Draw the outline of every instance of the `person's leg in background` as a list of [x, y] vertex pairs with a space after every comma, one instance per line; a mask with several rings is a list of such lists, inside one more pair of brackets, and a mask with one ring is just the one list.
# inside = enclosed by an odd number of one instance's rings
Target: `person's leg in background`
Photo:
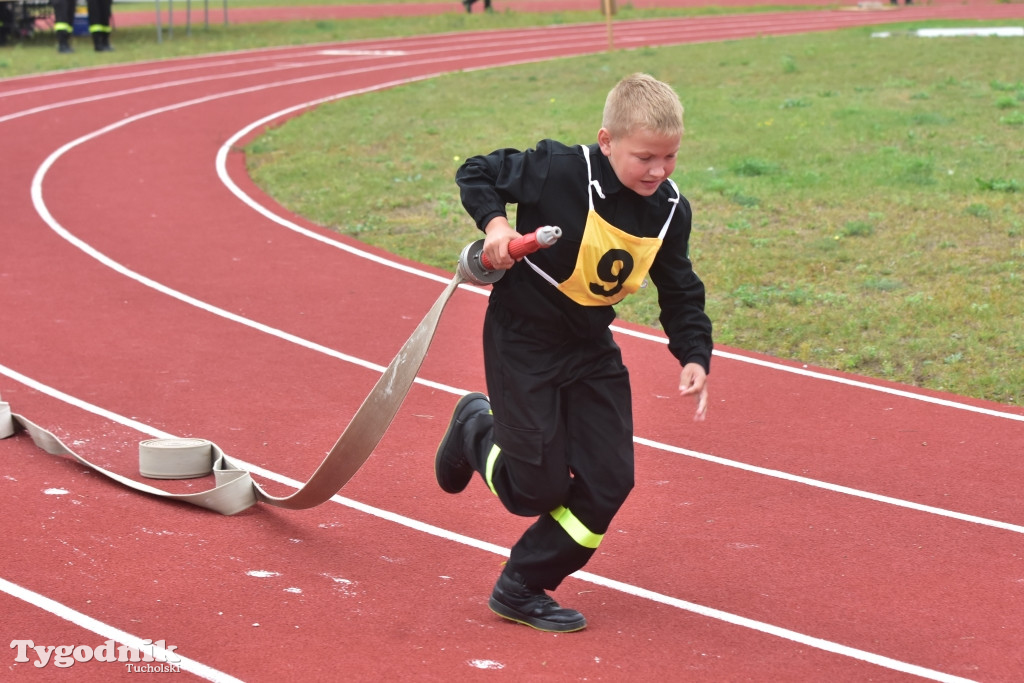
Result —
[[70, 43], [70, 39], [73, 31], [73, 26], [76, 4], [76, 0], [52, 0], [52, 4], [54, 9], [54, 29], [58, 42], [58, 53], [71, 53], [74, 51]]
[[89, 29], [93, 42], [95, 51], [100, 52], [113, 51], [110, 43], [112, 4], [112, 0], [87, 0], [89, 19]]

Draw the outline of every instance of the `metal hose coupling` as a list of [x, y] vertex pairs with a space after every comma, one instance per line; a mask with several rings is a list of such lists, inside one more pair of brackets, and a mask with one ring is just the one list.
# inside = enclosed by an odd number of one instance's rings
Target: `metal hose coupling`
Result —
[[[458, 263], [457, 274], [464, 281], [481, 286], [492, 284], [501, 279], [505, 272], [501, 269], [494, 269], [483, 251], [484, 240], [480, 239], [466, 246], [461, 252]], [[531, 233], [509, 241], [509, 252], [513, 259], [517, 260], [538, 250], [552, 246], [563, 235], [559, 226], [544, 226]]]

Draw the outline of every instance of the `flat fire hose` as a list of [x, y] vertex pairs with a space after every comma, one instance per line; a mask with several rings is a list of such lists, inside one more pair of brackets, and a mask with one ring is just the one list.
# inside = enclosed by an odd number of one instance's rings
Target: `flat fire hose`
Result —
[[205, 491], [181, 494], [171, 493], [102, 468], [75, 453], [53, 434], [21, 416], [12, 413], [8, 404], [0, 401], [0, 439], [24, 429], [39, 448], [53, 455], [66, 455], [126, 486], [150, 494], [195, 505], [227, 515], [235, 514], [261, 502], [288, 509], [307, 509], [325, 502], [338, 492], [363, 464], [382, 438], [408, 392], [423, 361], [446, 303], [463, 279], [456, 275], [386, 369], [330, 451], [307, 482], [290, 496], [278, 497], [268, 494], [254, 481], [249, 473], [233, 464], [218, 446], [202, 438], [152, 439], [141, 442], [139, 448], [140, 473], [148, 478], [167, 479], [192, 478], [214, 473], [216, 486]]
[[[249, 472], [233, 464], [218, 446], [204, 439], [194, 438], [153, 439], [142, 441], [139, 446], [140, 474], [155, 479], [185, 479], [214, 474], [216, 486], [202, 492], [175, 494], [102, 468], [75, 453], [53, 434], [20, 415], [12, 413], [9, 404], [0, 401], [0, 440], [24, 430], [40, 449], [52, 455], [69, 456], [92, 469], [130, 488], [160, 497], [188, 503], [227, 515], [233, 515], [261, 502], [287, 509], [308, 509], [327, 501], [341, 489], [365, 462], [383, 437], [410, 389], [426, 355], [445, 306], [460, 283], [490, 284], [496, 277], [483, 282], [482, 276], [490, 273], [469, 265], [465, 249], [457, 273], [386, 369], [332, 448], [307, 482], [290, 496], [278, 497], [266, 493], [252, 478]], [[554, 241], [537, 240], [532, 234], [510, 242], [510, 252], [515, 258], [548, 245]], [[478, 247], [474, 258], [479, 260], [482, 255]]]

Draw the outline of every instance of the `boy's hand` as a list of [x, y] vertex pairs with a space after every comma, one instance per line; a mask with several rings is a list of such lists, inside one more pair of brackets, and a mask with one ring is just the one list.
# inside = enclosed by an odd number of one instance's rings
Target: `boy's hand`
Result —
[[706, 417], [708, 405], [708, 399], [707, 376], [703, 366], [697, 363], [688, 363], [683, 367], [680, 377], [679, 391], [681, 396], [696, 396], [697, 406], [693, 421], [703, 421]]
[[521, 235], [509, 224], [507, 218], [498, 216], [491, 220], [485, 227], [486, 236], [484, 240], [483, 251], [492, 267], [497, 270], [506, 270], [512, 267], [516, 261], [509, 255], [508, 243]]

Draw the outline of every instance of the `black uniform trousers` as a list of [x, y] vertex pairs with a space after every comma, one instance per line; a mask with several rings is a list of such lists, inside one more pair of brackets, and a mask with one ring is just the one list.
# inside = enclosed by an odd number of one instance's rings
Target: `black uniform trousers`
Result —
[[628, 372], [622, 362], [621, 353], [608, 329], [591, 338], [578, 338], [561, 329], [545, 329], [534, 321], [516, 319], [499, 306], [489, 305], [483, 333], [486, 378], [493, 416], [482, 416], [467, 423], [465, 445], [477, 470], [510, 513], [537, 518], [512, 549], [507, 568], [521, 573], [528, 586], [554, 590], [566, 576], [583, 567], [595, 553], [597, 545], [634, 485], [632, 400]]
[[[76, 8], [77, 0], [51, 0], [54, 10], [55, 30], [61, 30], [72, 31]], [[112, 0], [87, 0], [90, 27], [103, 27], [109, 32], [112, 9]]]
[[69, 34], [73, 29], [73, 25], [75, 14], [76, 0], [52, 0], [52, 5], [54, 9], [54, 31], [67, 31]]
[[87, 0], [89, 22], [91, 31], [101, 30], [109, 33], [112, 13], [112, 0]]

